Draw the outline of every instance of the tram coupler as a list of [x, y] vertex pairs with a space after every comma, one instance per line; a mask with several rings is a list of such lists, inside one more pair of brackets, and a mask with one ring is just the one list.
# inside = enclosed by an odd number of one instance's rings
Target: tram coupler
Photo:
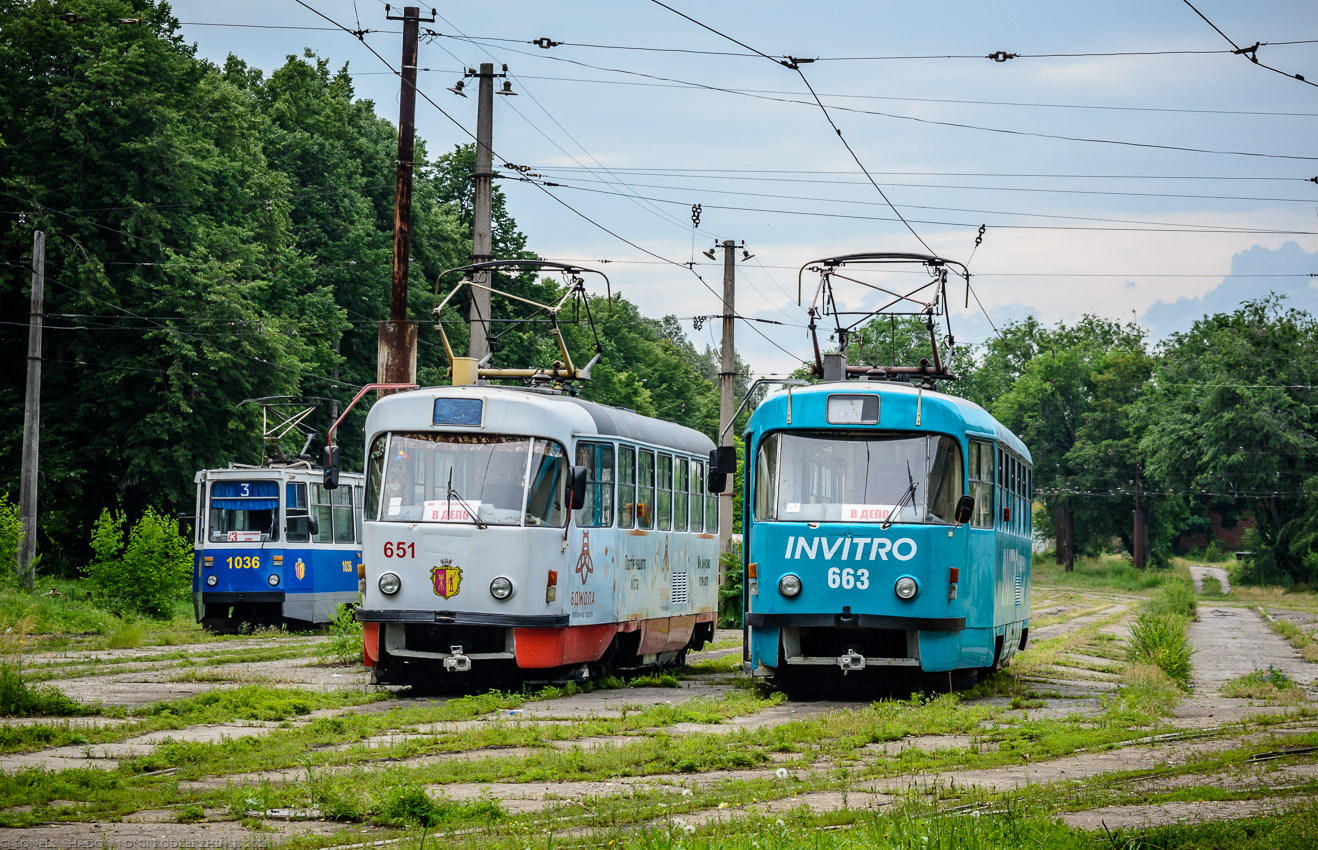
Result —
[[471, 668], [471, 659], [463, 653], [463, 647], [459, 645], [450, 647], [450, 655], [443, 660], [443, 665], [446, 672], [468, 672]]
[[859, 654], [853, 649], [848, 649], [846, 653], [838, 658], [838, 663], [844, 675], [849, 672], [863, 670], [867, 664], [864, 656]]

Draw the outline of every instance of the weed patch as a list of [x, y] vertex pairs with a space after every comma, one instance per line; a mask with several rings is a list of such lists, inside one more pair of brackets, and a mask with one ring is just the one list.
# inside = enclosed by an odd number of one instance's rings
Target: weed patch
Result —
[[336, 610], [336, 614], [330, 625], [328, 641], [316, 649], [317, 655], [324, 661], [342, 664], [361, 664], [363, 657], [363, 625], [355, 620], [354, 607], [341, 603]]
[[1229, 697], [1261, 700], [1268, 704], [1296, 704], [1305, 701], [1304, 693], [1292, 679], [1283, 672], [1270, 665], [1267, 670], [1256, 670], [1225, 683], [1220, 690], [1223, 695]]
[[1132, 626], [1127, 651], [1127, 659], [1133, 663], [1145, 663], [1159, 668], [1181, 687], [1188, 689], [1192, 672], [1191, 659], [1194, 650], [1190, 645], [1187, 637], [1185, 619], [1175, 614], [1155, 614], [1147, 610], [1140, 615]]

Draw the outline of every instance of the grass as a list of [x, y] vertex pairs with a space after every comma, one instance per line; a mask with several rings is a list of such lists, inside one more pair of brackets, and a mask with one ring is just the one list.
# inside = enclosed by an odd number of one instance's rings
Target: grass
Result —
[[335, 617], [329, 626], [329, 640], [317, 648], [316, 653], [321, 660], [346, 665], [361, 664], [363, 659], [363, 625], [355, 620], [353, 611], [355, 606], [341, 604], [337, 607]]
[[1318, 662], [1318, 642], [1315, 642], [1313, 635], [1290, 621], [1273, 618], [1264, 614], [1272, 630], [1285, 639], [1300, 652], [1302, 658], [1309, 662]]
[[1183, 562], [1176, 561], [1171, 567], [1163, 569], [1151, 567], [1139, 571], [1127, 560], [1119, 556], [1107, 555], [1094, 558], [1076, 558], [1074, 571], [1068, 573], [1053, 558], [1049, 553], [1035, 555], [1032, 562], [1032, 581], [1046, 588], [1054, 585], [1091, 590], [1106, 589], [1140, 593], [1156, 589], [1169, 580], [1175, 578], [1190, 580], [1189, 572]]
[[1192, 672], [1191, 657], [1193, 650], [1187, 639], [1184, 617], [1170, 613], [1157, 614], [1148, 609], [1140, 615], [1132, 626], [1128, 645], [1127, 658], [1131, 663], [1148, 664], [1161, 670], [1182, 688], [1188, 689]]
[[1220, 692], [1225, 696], [1258, 700], [1270, 705], [1292, 705], [1306, 702], [1304, 691], [1288, 675], [1272, 666], [1265, 670], [1256, 670], [1229, 681], [1221, 687]]

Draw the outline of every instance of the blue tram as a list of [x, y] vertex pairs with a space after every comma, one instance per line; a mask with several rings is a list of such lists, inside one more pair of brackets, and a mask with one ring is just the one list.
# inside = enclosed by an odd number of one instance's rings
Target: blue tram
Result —
[[1031, 549], [1031, 457], [1023, 443], [980, 407], [963, 399], [900, 381], [842, 380], [773, 394], [754, 411], [745, 431], [744, 588], [748, 668], [791, 687], [839, 673], [900, 668], [948, 675], [952, 686], [967, 687], [978, 674], [998, 668], [1026, 646], [1029, 626]]
[[232, 464], [226, 469], [203, 470], [196, 474], [193, 592], [195, 617], [207, 630], [230, 632], [247, 625], [308, 627], [331, 621], [340, 603], [356, 604], [361, 556], [362, 474], [343, 474], [337, 490], [323, 488], [323, 472], [306, 462], [258, 466]]

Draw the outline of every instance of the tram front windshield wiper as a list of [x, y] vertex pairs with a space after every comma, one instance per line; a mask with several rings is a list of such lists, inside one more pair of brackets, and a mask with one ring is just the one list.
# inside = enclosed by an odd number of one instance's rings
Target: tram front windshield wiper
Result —
[[907, 461], [907, 466], [909, 486], [896, 504], [886, 520], [880, 523], [880, 528], [885, 531], [889, 529], [899, 514], [907, 505], [912, 503], [917, 491], [917, 484], [911, 472], [909, 461]]
[[[479, 519], [478, 512], [471, 507], [452, 486], [453, 469], [450, 467], [447, 489], [447, 500], [451, 506], [452, 502], [456, 499], [470, 517], [470, 521], [480, 529], [485, 530], [488, 526]], [[450, 508], [449, 514], [451, 518], [452, 512]]]

